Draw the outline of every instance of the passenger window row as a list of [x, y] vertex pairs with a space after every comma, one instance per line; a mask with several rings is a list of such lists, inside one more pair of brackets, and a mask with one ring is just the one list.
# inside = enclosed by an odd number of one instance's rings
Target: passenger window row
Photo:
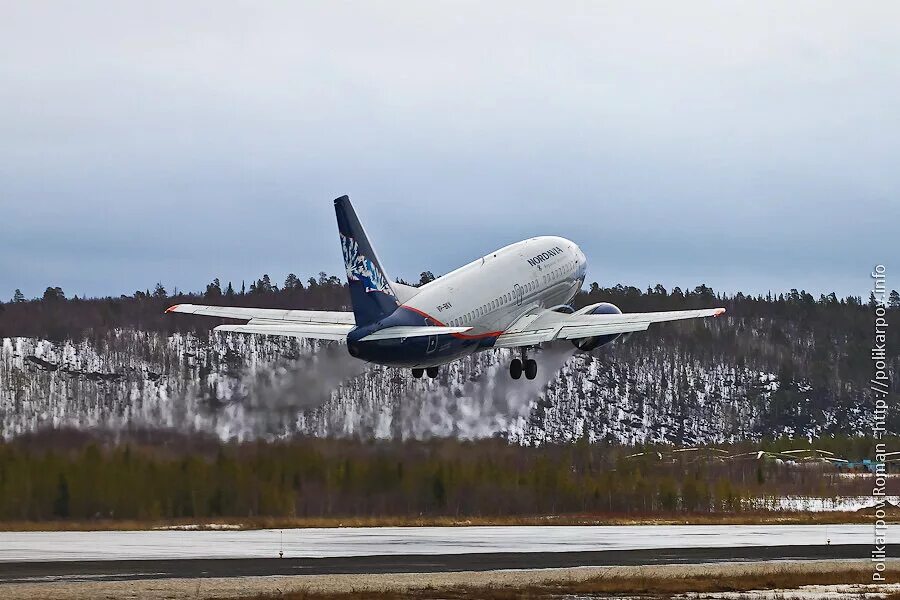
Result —
[[[462, 316], [450, 321], [447, 325], [455, 327], [470, 323], [479, 317], [485, 316], [489, 312], [516, 300], [515, 290], [501, 296]], [[523, 294], [532, 292], [536, 290], [538, 283], [536, 279], [522, 286]]]

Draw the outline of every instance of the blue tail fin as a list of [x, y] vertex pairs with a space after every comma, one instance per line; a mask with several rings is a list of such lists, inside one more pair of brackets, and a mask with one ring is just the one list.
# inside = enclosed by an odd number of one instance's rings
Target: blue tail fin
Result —
[[355, 212], [348, 196], [336, 198], [334, 202], [354, 316], [358, 326], [367, 325], [378, 321], [394, 312], [399, 305], [389, 280], [379, 261]]

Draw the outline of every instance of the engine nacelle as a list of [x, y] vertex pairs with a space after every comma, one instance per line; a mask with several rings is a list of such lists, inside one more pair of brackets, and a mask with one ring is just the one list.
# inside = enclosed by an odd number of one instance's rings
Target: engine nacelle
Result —
[[[574, 346], [582, 351], [589, 352], [597, 348], [608, 344], [619, 338], [622, 334], [613, 334], [609, 335], [594, 336], [585, 338], [580, 338], [571, 340]], [[622, 314], [622, 312], [616, 305], [609, 303], [600, 303], [587, 314]]]

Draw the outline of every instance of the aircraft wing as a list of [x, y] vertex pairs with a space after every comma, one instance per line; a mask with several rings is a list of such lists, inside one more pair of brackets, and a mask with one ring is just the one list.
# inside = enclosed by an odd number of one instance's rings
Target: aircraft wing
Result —
[[347, 334], [356, 326], [349, 324], [328, 324], [264, 321], [254, 320], [242, 325], [222, 325], [215, 327], [214, 331], [267, 335], [288, 336], [293, 337], [345, 341]]
[[[344, 341], [347, 335], [355, 326], [354, 314], [349, 312], [268, 309], [180, 304], [171, 307], [165, 311], [225, 318], [248, 319], [246, 324], [222, 325], [215, 327], [214, 331], [254, 334], [286, 336]], [[363, 341], [383, 340], [460, 333], [470, 330], [470, 327], [404, 326], [396, 326], [379, 330], [365, 337]]]
[[570, 314], [547, 310], [534, 314], [524, 315], [505, 332], [498, 337], [493, 347], [517, 347], [530, 345], [561, 339], [574, 339], [633, 332], [646, 330], [653, 323], [705, 317], [717, 317], [725, 312], [725, 308], [718, 308], [694, 310], [615, 314], [589, 314], [596, 305], [592, 305]]
[[212, 306], [188, 304], [179, 304], [168, 308], [166, 311], [215, 317], [252, 320], [258, 319], [283, 323], [337, 324], [346, 325], [355, 325], [353, 312], [302, 310], [268, 309], [256, 308]]
[[[326, 324], [275, 322], [255, 319], [244, 325], [223, 325], [216, 327], [214, 331], [301, 337], [344, 341], [347, 335], [354, 327], [353, 325], [339, 324], [324, 325]], [[407, 326], [396, 326], [379, 330], [361, 339], [361, 341], [370, 341], [408, 338], [460, 333], [470, 330], [470, 327]]]

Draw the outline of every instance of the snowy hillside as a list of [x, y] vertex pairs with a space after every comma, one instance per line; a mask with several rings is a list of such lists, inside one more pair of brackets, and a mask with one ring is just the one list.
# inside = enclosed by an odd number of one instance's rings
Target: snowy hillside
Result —
[[7, 438], [46, 427], [71, 426], [81, 428], [159, 427], [210, 432], [223, 439], [269, 438], [297, 432], [321, 436], [418, 438], [452, 436], [466, 439], [499, 436], [524, 444], [573, 440], [585, 436], [592, 440], [699, 442], [751, 438], [776, 434], [815, 435], [827, 431], [865, 432], [868, 397], [850, 382], [814, 386], [803, 380], [779, 378], [777, 366], [761, 352], [738, 359], [648, 333], [592, 355], [576, 354], [569, 344], [547, 349], [539, 354], [539, 377], [534, 381], [511, 381], [506, 371], [510, 352], [489, 351], [443, 368], [437, 380], [414, 380], [407, 371], [365, 365], [349, 357], [341, 344], [317, 344], [291, 339], [222, 334], [205, 337], [117, 329], [101, 337], [60, 344], [32, 338], [3, 338], [0, 354], [0, 436]]

